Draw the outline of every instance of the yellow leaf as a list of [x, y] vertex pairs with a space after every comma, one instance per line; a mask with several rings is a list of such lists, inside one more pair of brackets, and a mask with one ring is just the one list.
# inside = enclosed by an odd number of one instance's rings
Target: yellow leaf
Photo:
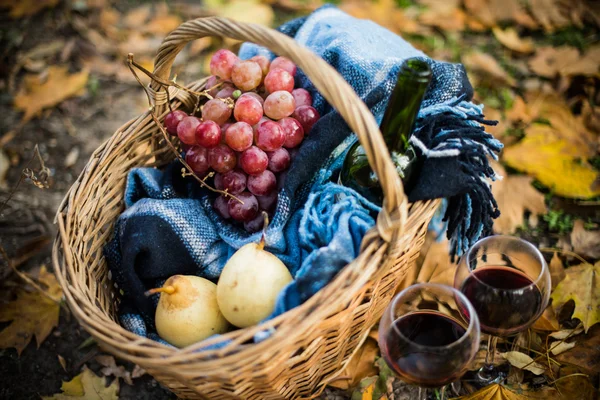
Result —
[[555, 77], [556, 75], [567, 76], [583, 75], [588, 76], [594, 76], [598, 74], [600, 63], [600, 44], [589, 48], [584, 55], [580, 54], [579, 50], [573, 47], [566, 46], [556, 47], [542, 47], [538, 49], [534, 57], [529, 60], [529, 66], [532, 71], [540, 76], [551, 78]]
[[476, 51], [463, 56], [462, 60], [469, 72], [479, 73], [494, 80], [514, 86], [516, 83], [515, 79], [509, 75], [491, 55]]
[[591, 231], [585, 230], [583, 221], [579, 219], [574, 222], [573, 229], [570, 235], [571, 243], [574, 252], [584, 257], [595, 259], [600, 258], [600, 230]]
[[556, 288], [551, 296], [553, 301], [552, 306], [557, 309], [571, 299], [575, 302], [575, 309], [572, 317], [577, 318], [582, 321], [586, 334], [591, 326], [600, 321], [600, 261], [593, 265], [587, 263], [566, 269], [566, 277]]
[[552, 127], [540, 124], [534, 124], [527, 129], [525, 138], [516, 144], [506, 148], [503, 154], [503, 159], [507, 164], [516, 169], [525, 172], [539, 180], [543, 184], [551, 188], [560, 196], [575, 198], [588, 198], [600, 194], [600, 189], [593, 186], [598, 174], [591, 165], [581, 159], [582, 155], [578, 147], [566, 140]]
[[[531, 225], [537, 225], [537, 214], [545, 214], [547, 210], [544, 200], [544, 196], [531, 185], [533, 178], [525, 176], [507, 176], [505, 170], [498, 164], [494, 164], [492, 168], [504, 179], [492, 182], [492, 192], [496, 200], [501, 211], [500, 217], [494, 221], [493, 229], [495, 233], [504, 234], [511, 234], [515, 232], [517, 228], [524, 224], [524, 215], [525, 211], [531, 211], [530, 222]], [[515, 193], [520, 193], [516, 197]]]
[[231, 1], [225, 4], [221, 4], [211, 9], [214, 12], [223, 17], [230, 18], [242, 22], [254, 23], [269, 26], [272, 24], [274, 17], [274, 13], [271, 7], [262, 3], [257, 0], [237, 0], [235, 1]]
[[460, 397], [458, 400], [518, 400], [537, 399], [546, 398], [547, 395], [534, 392], [518, 390], [520, 391], [511, 391], [509, 388], [499, 384], [494, 384], [485, 387], [467, 396]]
[[533, 360], [531, 357], [526, 354], [516, 351], [510, 351], [505, 353], [501, 353], [501, 356], [505, 359], [512, 365], [518, 368], [530, 371], [536, 375], [540, 375], [546, 371], [546, 368]]
[[9, 8], [10, 10], [9, 15], [13, 18], [19, 18], [33, 15], [46, 8], [50, 8], [54, 7], [58, 4], [59, 0], [0, 0], [0, 8]]
[[537, 319], [531, 327], [536, 330], [547, 331], [555, 331], [559, 329], [559, 324], [556, 315], [552, 306], [548, 306], [544, 311], [541, 317]]
[[[0, 308], [0, 322], [12, 322], [0, 332], [0, 348], [16, 348], [19, 356], [35, 335], [38, 348], [58, 323], [59, 313], [59, 303], [50, 299], [38, 291], [30, 292], [20, 289], [16, 299]], [[48, 286], [47, 294], [58, 300], [62, 295], [62, 291], [54, 275], [46, 272], [45, 267], [40, 270], [40, 282]]]
[[362, 400], [374, 400], [373, 398], [373, 394], [375, 387], [375, 381], [368, 386], [364, 390], [362, 394]]
[[553, 256], [549, 265], [550, 275], [551, 273], [551, 279], [552, 289], [554, 289], [558, 284], [560, 282], [564, 279], [565, 275], [565, 269], [561, 261], [556, 252], [555, 252]]
[[534, 48], [533, 42], [531, 38], [521, 39], [514, 28], [508, 28], [504, 31], [499, 28], [495, 27], [493, 29], [493, 33], [497, 40], [503, 45], [509, 49], [517, 52], [527, 54], [533, 52]]
[[57, 66], [50, 66], [45, 81], [43, 81], [37, 76], [28, 75], [24, 79], [25, 87], [21, 89], [14, 99], [14, 103], [17, 108], [25, 112], [23, 117], [23, 121], [27, 121], [36, 115], [45, 108], [53, 107], [67, 98], [74, 96], [79, 95], [86, 85], [88, 78], [88, 72], [85, 70], [74, 74], [70, 74], [67, 67]]
[[62, 393], [56, 394], [52, 396], [46, 396], [41, 398], [44, 400], [71, 400], [75, 398], [79, 398], [87, 400], [118, 400], [118, 394], [119, 388], [118, 379], [115, 379], [110, 386], [106, 387], [106, 382], [105, 378], [96, 376], [91, 370], [84, 368], [83, 372], [68, 382], [63, 382], [61, 387]]

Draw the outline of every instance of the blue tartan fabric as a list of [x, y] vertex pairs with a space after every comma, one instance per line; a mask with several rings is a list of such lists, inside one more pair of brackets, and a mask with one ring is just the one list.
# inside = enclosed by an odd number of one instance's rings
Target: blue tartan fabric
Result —
[[[496, 177], [486, 158], [495, 158], [503, 146], [484, 130], [483, 124], [495, 124], [484, 119], [481, 107], [470, 102], [473, 92], [462, 65], [433, 61], [400, 37], [370, 21], [356, 19], [331, 6], [324, 6], [308, 16], [285, 24], [278, 29], [326, 60], [352, 85], [356, 92], [380, 121], [395, 83], [400, 64], [408, 57], [422, 57], [431, 65], [434, 75], [420, 111], [416, 129], [411, 141], [423, 166], [415, 184], [408, 194], [411, 201], [444, 197], [445, 215], [436, 217], [435, 228], [438, 233], [446, 231], [455, 252], [459, 254], [482, 235], [489, 231], [498, 211], [487, 181]], [[145, 168], [132, 170], [128, 178], [125, 196], [126, 209], [117, 221], [114, 237], [105, 248], [105, 254], [114, 282], [123, 292], [120, 320], [124, 327], [141, 335], [157, 339], [153, 319], [157, 299], [144, 297], [144, 292], [174, 274], [194, 274], [216, 282], [227, 259], [241, 246], [259, 239], [260, 234], [251, 235], [223, 220], [211, 210], [212, 195], [191, 179], [181, 177], [181, 164], [174, 162], [163, 170]], [[334, 183], [346, 151], [356, 138], [339, 115], [314, 88], [300, 69], [297, 74], [297, 85], [310, 91], [322, 117], [302, 144], [280, 193], [276, 212], [267, 232], [267, 249], [282, 260], [296, 279], [280, 293], [273, 317], [301, 304], [323, 287], [349, 262], [358, 255], [362, 237], [374, 224], [380, 206], [369, 202], [352, 190]], [[240, 50], [240, 58], [246, 59], [258, 54], [274, 57], [269, 50], [246, 42]], [[263, 340], [270, 333], [264, 332], [255, 341]]]

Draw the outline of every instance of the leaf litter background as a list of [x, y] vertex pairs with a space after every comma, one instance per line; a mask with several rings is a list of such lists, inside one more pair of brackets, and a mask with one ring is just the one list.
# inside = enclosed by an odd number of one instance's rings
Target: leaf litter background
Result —
[[[137, 61], [151, 70], [153, 56], [163, 37], [184, 20], [206, 15], [218, 15], [273, 26], [321, 6], [321, 0], [225, 0], [154, 2], [95, 0], [0, 0], [0, 239], [2, 262], [0, 269], [0, 398], [33, 398], [164, 399], [175, 398], [138, 367], [104, 354], [74, 320], [61, 298], [62, 292], [51, 272], [50, 247], [55, 230], [51, 219], [65, 192], [74, 181], [93, 151], [125, 121], [146, 110], [146, 99], [124, 63], [126, 53], [133, 52]], [[579, 0], [351, 0], [336, 3], [357, 17], [370, 19], [402, 35], [433, 58], [464, 63], [476, 89], [476, 101], [485, 103], [485, 116], [501, 122], [489, 131], [507, 146], [495, 167], [505, 178], [492, 186], [503, 214], [494, 225], [496, 233], [515, 234], [537, 244], [545, 253], [553, 278], [552, 304], [529, 331], [499, 346], [495, 359], [510, 374], [504, 386], [494, 385], [469, 395], [468, 382], [461, 385], [465, 399], [592, 399], [597, 392], [600, 370], [600, 213], [599, 145], [600, 121], [600, 35], [600, 2]], [[353, 359], [320, 398], [327, 399], [410, 399], [417, 395], [415, 389], [396, 380], [379, 357], [375, 329]], [[447, 257], [447, 242], [435, 242], [429, 238], [417, 263], [399, 286], [428, 281], [451, 284], [455, 267]], [[205, 76], [209, 55], [220, 47], [240, 44], [207, 37], [188, 46], [178, 58], [174, 71], [181, 83]], [[472, 369], [484, 363], [483, 346]]]

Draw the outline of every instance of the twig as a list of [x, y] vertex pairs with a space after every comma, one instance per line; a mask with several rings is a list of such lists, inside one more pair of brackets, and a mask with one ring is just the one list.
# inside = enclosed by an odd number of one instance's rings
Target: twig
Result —
[[53, 302], [60, 306], [60, 300], [55, 299], [51, 296], [32, 279], [28, 276], [20, 271], [14, 266], [5, 249], [0, 244], [0, 253], [5, 259], [7, 264], [18, 276], [29, 284], [42, 294]]
[[546, 247], [538, 249], [543, 252], [553, 253], [557, 252], [562, 254], [569, 255], [576, 258], [582, 262], [587, 264], [588, 262], [576, 253], [566, 250], [555, 248]]

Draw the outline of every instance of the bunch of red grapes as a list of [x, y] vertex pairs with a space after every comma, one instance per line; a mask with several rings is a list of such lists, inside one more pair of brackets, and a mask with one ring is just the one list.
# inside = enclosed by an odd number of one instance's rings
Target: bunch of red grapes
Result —
[[262, 55], [243, 61], [229, 50], [221, 49], [214, 54], [210, 62], [211, 77], [207, 80], [205, 88], [212, 97], [201, 108], [201, 117], [190, 115], [181, 110], [172, 111], [166, 116], [164, 121], [167, 132], [179, 138], [185, 151], [185, 160], [194, 172], [201, 177], [214, 170], [214, 187], [237, 197], [221, 195], [216, 198], [213, 204], [215, 210], [224, 218], [241, 222], [247, 231], [255, 232], [263, 228], [262, 210], [272, 215], [276, 207], [278, 190], [282, 187], [286, 172], [300, 144], [320, 117], [316, 109], [312, 107], [312, 97], [307, 90], [300, 88], [294, 89], [297, 66], [292, 61], [284, 57], [278, 57], [271, 61]]

